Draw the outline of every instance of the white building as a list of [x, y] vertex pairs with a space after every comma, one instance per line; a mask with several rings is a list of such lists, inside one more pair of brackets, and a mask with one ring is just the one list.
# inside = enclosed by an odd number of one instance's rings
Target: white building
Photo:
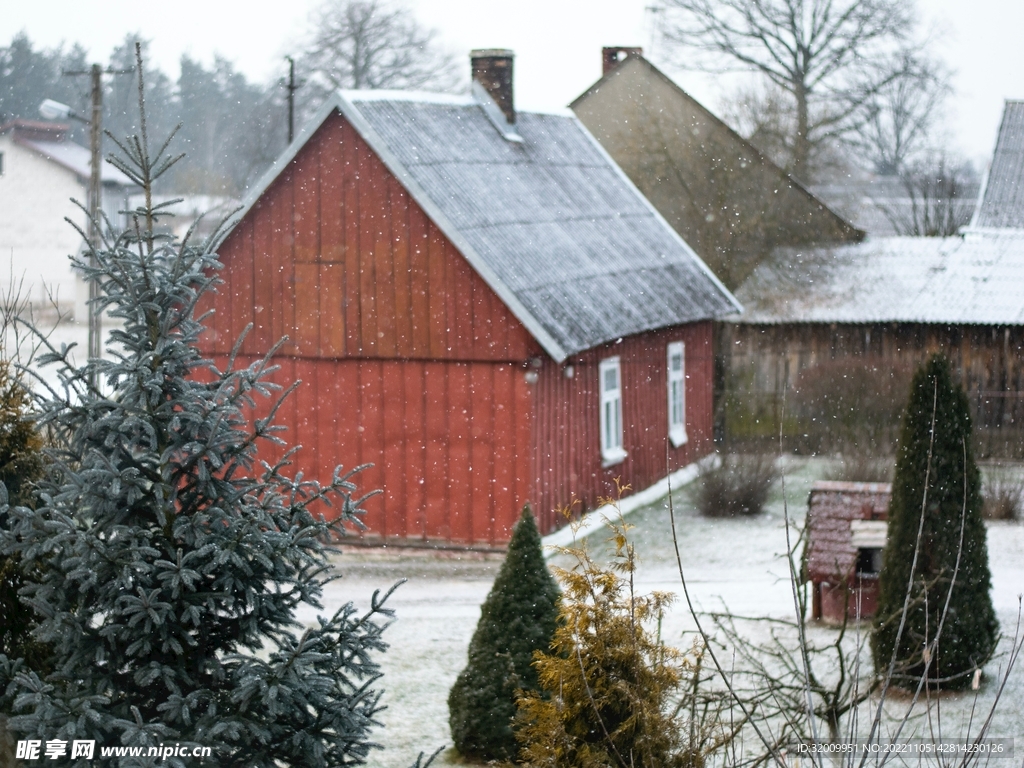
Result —
[[[67, 139], [68, 126], [63, 124], [15, 120], [0, 127], [0, 288], [5, 296], [20, 284], [22, 298], [29, 300], [36, 321], [66, 320], [84, 324], [87, 289], [80, 275], [72, 267], [69, 256], [83, 251], [82, 237], [65, 219], [69, 219], [84, 231], [87, 224], [86, 213], [73, 203], [72, 198], [86, 206], [90, 171], [90, 150]], [[134, 188], [129, 178], [105, 161], [102, 167], [102, 210], [115, 227], [121, 226], [128, 195]]]

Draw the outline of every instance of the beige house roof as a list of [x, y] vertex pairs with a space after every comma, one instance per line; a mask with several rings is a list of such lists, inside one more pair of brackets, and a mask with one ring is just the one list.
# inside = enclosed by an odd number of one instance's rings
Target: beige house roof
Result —
[[863, 235], [677, 85], [642, 56], [632, 52], [570, 105], [571, 109], [657, 209], [730, 288], [739, 284], [760, 260], [778, 246], [860, 241]]

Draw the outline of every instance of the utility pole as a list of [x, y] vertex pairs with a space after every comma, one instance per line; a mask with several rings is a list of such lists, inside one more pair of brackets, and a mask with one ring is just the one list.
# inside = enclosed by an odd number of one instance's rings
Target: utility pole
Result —
[[294, 136], [294, 93], [302, 86], [295, 83], [294, 59], [290, 56], [284, 57], [289, 63], [289, 75], [288, 82], [285, 87], [288, 93], [287, 97], [288, 105], [288, 145], [292, 143]]
[[[96, 268], [95, 255], [101, 244], [100, 213], [102, 194], [102, 119], [103, 115], [102, 98], [102, 74], [130, 74], [133, 69], [115, 70], [110, 68], [103, 70], [99, 64], [93, 64], [88, 70], [65, 71], [63, 75], [72, 76], [88, 75], [90, 79], [91, 94], [90, 145], [90, 181], [88, 189], [87, 204], [89, 219], [87, 233], [90, 247], [89, 266]], [[89, 360], [98, 360], [101, 355], [101, 314], [96, 301], [99, 294], [99, 287], [95, 280], [89, 280], [89, 286], [87, 355]], [[90, 385], [96, 387], [95, 372], [90, 368]]]
[[[101, 178], [102, 156], [101, 146], [102, 128], [102, 88], [101, 69], [99, 64], [93, 64], [90, 69], [91, 91], [90, 148], [90, 182], [88, 199], [89, 217], [89, 227], [88, 231], [90, 244], [89, 264], [92, 269], [96, 267], [96, 252], [100, 246], [100, 229], [98, 221], [101, 203]], [[88, 333], [88, 359], [93, 360], [99, 359], [101, 354], [101, 318], [99, 308], [95, 305], [98, 294], [98, 286], [96, 280], [89, 280]], [[95, 376], [91, 374], [91, 384], [95, 386]]]

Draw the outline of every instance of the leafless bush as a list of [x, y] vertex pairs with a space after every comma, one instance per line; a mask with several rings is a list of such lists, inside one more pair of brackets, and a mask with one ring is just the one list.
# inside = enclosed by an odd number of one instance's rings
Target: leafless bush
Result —
[[1021, 519], [1021, 513], [1024, 506], [1024, 475], [1018, 474], [1011, 475], [997, 467], [996, 471], [986, 472], [983, 488], [983, 514], [986, 519], [993, 520], [1008, 520], [1015, 521]]
[[756, 515], [762, 512], [770, 491], [778, 476], [773, 457], [767, 454], [733, 455], [726, 456], [719, 467], [702, 473], [697, 485], [694, 502], [701, 514], [708, 517], [731, 517]]

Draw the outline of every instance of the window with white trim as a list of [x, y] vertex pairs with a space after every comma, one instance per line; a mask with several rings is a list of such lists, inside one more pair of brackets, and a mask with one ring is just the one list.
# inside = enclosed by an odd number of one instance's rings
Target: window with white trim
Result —
[[626, 455], [623, 445], [622, 396], [620, 361], [618, 356], [601, 360], [599, 367], [601, 453], [604, 466], [608, 466], [622, 461]]
[[673, 445], [677, 447], [687, 442], [687, 436], [685, 426], [686, 417], [685, 412], [685, 348], [683, 342], [674, 342], [667, 345], [667, 380], [669, 437]]

